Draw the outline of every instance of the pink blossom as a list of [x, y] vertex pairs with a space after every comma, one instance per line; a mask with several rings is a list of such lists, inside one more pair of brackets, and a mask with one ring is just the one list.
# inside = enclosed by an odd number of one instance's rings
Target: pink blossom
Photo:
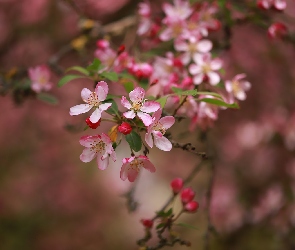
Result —
[[134, 63], [133, 65], [129, 67], [129, 70], [131, 74], [135, 75], [139, 79], [143, 77], [144, 78], [149, 78], [151, 75], [153, 71], [153, 67], [148, 63]]
[[80, 140], [80, 144], [85, 147], [85, 148], [80, 156], [80, 160], [83, 162], [88, 162], [92, 161], [96, 156], [97, 158], [98, 169], [105, 170], [109, 163], [109, 157], [111, 156], [113, 161], [116, 161], [116, 155], [114, 150], [112, 146], [112, 142], [109, 137], [106, 134], [102, 133], [101, 135], [87, 136], [82, 136]]
[[176, 20], [184, 20], [188, 18], [191, 14], [193, 11], [190, 6], [190, 4], [188, 1], [184, 0], [173, 0], [174, 6], [168, 3], [164, 3], [162, 8], [166, 15], [166, 18], [163, 20], [165, 23], [170, 22]]
[[257, 3], [258, 7], [262, 9], [269, 9], [273, 7], [275, 9], [281, 11], [285, 9], [287, 5], [286, 1], [284, 0], [259, 0]]
[[137, 34], [140, 35], [146, 34], [151, 28], [152, 26], [151, 13], [151, 9], [150, 4], [147, 0], [146, 2], [143, 2], [139, 3], [139, 8], [138, 12], [140, 16], [140, 20], [139, 25], [137, 30]]
[[182, 56], [182, 60], [186, 66], [190, 61], [191, 59], [192, 58], [198, 54], [206, 53], [210, 51], [212, 48], [212, 42], [209, 40], [204, 40], [206, 39], [200, 40], [195, 37], [191, 37], [186, 41], [185, 41], [182, 39], [177, 39], [175, 42], [174, 47], [175, 45], [175, 50], [178, 51], [184, 52], [184, 54]]
[[160, 109], [160, 105], [158, 102], [152, 101], [146, 101], [144, 98], [145, 94], [145, 90], [141, 87], [137, 87], [129, 93], [129, 96], [132, 103], [131, 103], [127, 100], [125, 96], [122, 96], [121, 100], [121, 104], [126, 108], [130, 110], [124, 113], [123, 112], [123, 116], [128, 119], [132, 119], [137, 115], [143, 122], [145, 126], [149, 126], [152, 122], [152, 117], [147, 113], [151, 113], [156, 111]]
[[111, 48], [110, 47], [109, 41], [102, 39], [100, 40], [98, 40], [96, 44], [98, 48], [95, 50], [94, 55], [97, 58], [102, 62], [102, 64], [106, 66], [107, 67], [111, 67], [114, 63], [115, 60], [117, 56], [117, 53]]
[[148, 157], [141, 155], [139, 156], [135, 156], [128, 158], [124, 158], [123, 160], [123, 164], [120, 173], [120, 177], [123, 181], [127, 179], [127, 177], [130, 182], [134, 182], [142, 167], [146, 169], [152, 173], [156, 171], [156, 170], [153, 164], [149, 161]]
[[171, 143], [164, 135], [167, 129], [168, 129], [174, 124], [175, 120], [176, 119], [172, 116], [168, 116], [160, 118], [162, 113], [162, 109], [158, 109], [153, 115], [152, 118], [152, 122], [147, 129], [147, 132], [145, 136], [145, 140], [148, 145], [152, 148], [153, 146], [153, 141], [155, 144], [155, 146], [164, 151], [169, 151], [173, 148]]
[[39, 65], [41, 66], [37, 66], [34, 68], [30, 68], [28, 69], [28, 73], [29, 77], [32, 82], [31, 84], [31, 88], [36, 92], [38, 93], [42, 91], [43, 90], [47, 91], [51, 89], [52, 87], [52, 83], [49, 81], [50, 77], [50, 72], [49, 68], [45, 65]]
[[166, 23], [167, 26], [162, 32], [159, 36], [159, 39], [162, 41], [168, 41], [174, 38], [181, 38], [184, 30], [186, 29], [186, 22], [180, 19], [175, 19], [177, 20], [172, 20]]
[[187, 205], [186, 203], [184, 207], [185, 211], [193, 213], [196, 212], [199, 207], [199, 203], [196, 201], [191, 201], [187, 203]]
[[186, 204], [192, 201], [195, 195], [195, 192], [191, 189], [193, 188], [188, 187], [188, 188], [183, 189], [180, 194], [181, 200], [183, 204]]
[[246, 75], [244, 74], [237, 74], [230, 82], [229, 80], [225, 81], [225, 87], [227, 92], [231, 95], [242, 101], [246, 99], [246, 95], [245, 91], [249, 90], [251, 86], [251, 84], [247, 81], [242, 79], [246, 77]]
[[85, 88], [82, 89], [81, 94], [82, 100], [87, 104], [82, 104], [74, 106], [75, 107], [70, 108], [70, 115], [77, 115], [88, 112], [91, 108], [95, 108], [94, 112], [92, 114], [89, 118], [92, 123], [94, 123], [98, 122], [101, 117], [102, 112], [108, 109], [112, 104], [113, 103], [102, 103], [106, 98], [108, 91], [108, 86], [106, 82], [102, 81], [101, 81], [97, 83], [94, 93], [93, 91], [92, 93], [89, 89]]
[[193, 57], [195, 64], [191, 64], [189, 67], [189, 71], [193, 76], [194, 74], [193, 81], [195, 85], [200, 85], [203, 81], [208, 79], [208, 81], [212, 86], [217, 85], [220, 81], [220, 77], [218, 73], [214, 71], [216, 71], [222, 68], [222, 60], [218, 58], [211, 59], [211, 54], [209, 53], [205, 53], [207, 54], [198, 54]]

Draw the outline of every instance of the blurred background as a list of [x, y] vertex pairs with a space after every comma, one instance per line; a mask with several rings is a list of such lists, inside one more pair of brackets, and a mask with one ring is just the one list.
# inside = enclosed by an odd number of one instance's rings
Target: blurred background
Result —
[[[140, 204], [136, 212], [129, 214], [124, 195], [130, 188], [130, 183], [119, 178], [121, 162], [126, 155], [121, 146], [117, 153], [118, 159], [104, 171], [98, 170], [95, 162], [86, 164], [78, 160], [83, 148], [78, 141], [82, 134], [85, 117], [69, 117], [69, 108], [81, 102], [80, 92], [83, 87], [91, 88], [93, 83], [76, 79], [64, 88], [53, 87], [52, 93], [60, 100], [56, 107], [31, 98], [17, 106], [11, 95], [0, 96], [0, 250], [26, 249], [30, 250], [105, 249], [138, 249], [135, 242], [145, 234], [139, 219], [152, 217], [155, 211], [163, 205], [171, 192], [169, 184], [174, 177], [185, 177], [201, 159], [194, 155], [176, 148], [167, 153], [155, 148], [151, 150], [151, 159], [157, 169], [156, 173], [142, 172], [134, 197]], [[295, 249], [295, 88], [295, 73], [294, 68], [295, 44], [268, 39], [266, 31], [248, 23], [233, 27], [230, 48], [221, 53], [229, 80], [238, 73], [245, 73], [252, 86], [246, 101], [240, 103], [240, 110], [222, 110], [215, 125], [207, 134], [211, 149], [205, 149], [202, 141], [204, 132], [197, 129], [193, 134], [185, 133], [186, 122], [182, 122], [173, 128], [179, 142], [192, 142], [198, 148], [214, 152], [213, 173], [210, 168], [203, 167], [190, 186], [196, 191], [201, 207], [198, 213], [191, 215], [183, 215], [180, 220], [193, 225], [199, 229], [175, 228], [183, 238], [192, 242], [192, 249], [202, 249], [208, 224], [207, 191], [212, 184], [210, 207], [210, 220], [218, 234], [209, 233], [210, 249]], [[129, 0], [77, 0], [73, 1], [27, 0], [0, 0], [0, 73], [16, 68], [26, 69], [44, 63], [63, 46], [69, 43], [81, 33], [80, 22], [82, 16], [100, 21], [103, 25], [135, 13], [139, 1]], [[60, 62], [64, 68], [93, 60], [94, 43], [85, 50], [67, 54]], [[273, 20], [284, 20], [291, 32], [295, 31], [295, 3], [290, 0], [286, 12], [275, 14]], [[123, 39], [128, 49], [128, 40], [137, 28], [131, 27], [127, 34], [115, 37], [115, 43], [121, 44]], [[51, 79], [55, 84], [61, 77], [53, 73]], [[106, 126], [99, 131], [108, 132]], [[172, 249], [181, 249], [185, 247], [176, 246]]]

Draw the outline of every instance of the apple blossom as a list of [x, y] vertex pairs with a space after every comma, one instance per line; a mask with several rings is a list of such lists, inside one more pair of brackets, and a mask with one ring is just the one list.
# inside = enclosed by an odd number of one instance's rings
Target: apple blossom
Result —
[[210, 51], [211, 50], [213, 45], [211, 41], [206, 39], [200, 40], [195, 37], [190, 37], [187, 41], [181, 40], [183, 39], [178, 39], [175, 41], [174, 46], [176, 51], [184, 52], [182, 56], [182, 60], [186, 66], [190, 61], [191, 59], [192, 58], [198, 54], [206, 53]]
[[246, 99], [246, 96], [245, 91], [246, 91], [250, 89], [251, 85], [248, 81], [242, 79], [246, 77], [246, 75], [244, 74], [239, 74], [235, 76], [232, 81], [227, 80], [226, 82], [225, 80], [225, 85], [226, 91], [238, 99], [242, 101]]
[[123, 164], [120, 173], [120, 177], [123, 181], [127, 179], [127, 177], [130, 182], [134, 182], [142, 167], [146, 169], [152, 173], [156, 171], [156, 170], [153, 164], [149, 161], [148, 157], [141, 155], [137, 156], [133, 156], [129, 158], [124, 158], [123, 160]]
[[217, 85], [220, 81], [220, 77], [218, 73], [214, 71], [216, 71], [222, 68], [222, 60], [218, 58], [211, 59], [211, 54], [209, 53], [205, 53], [207, 54], [198, 54], [193, 57], [195, 64], [191, 64], [189, 67], [189, 71], [193, 76], [194, 74], [193, 81], [195, 85], [197, 85], [201, 84], [204, 80], [208, 79], [208, 81], [212, 86]]
[[148, 126], [146, 135], [145, 136], [145, 140], [148, 145], [152, 148], [153, 147], [153, 143], [155, 143], [155, 146], [164, 151], [169, 151], [173, 148], [171, 143], [164, 135], [167, 129], [171, 127], [174, 123], [176, 119], [172, 116], [168, 116], [160, 118], [162, 113], [162, 109], [159, 109], [153, 114], [152, 119], [152, 123]]
[[116, 155], [114, 150], [112, 146], [112, 142], [108, 135], [107, 135], [103, 133], [101, 135], [87, 136], [89, 135], [83, 136], [81, 137], [80, 141], [79, 141], [81, 145], [85, 147], [85, 148], [80, 156], [80, 160], [85, 163], [88, 162], [92, 161], [96, 156], [97, 158], [98, 169], [105, 170], [109, 163], [109, 157], [111, 156], [113, 161], [116, 161]]
[[102, 81], [101, 81], [97, 83], [97, 84], [94, 92], [92, 92], [88, 89], [87, 88], [83, 88], [81, 92], [81, 96], [83, 100], [86, 104], [82, 104], [74, 106], [75, 107], [70, 108], [70, 115], [77, 115], [88, 112], [91, 108], [95, 108], [94, 112], [92, 114], [89, 119], [93, 123], [95, 123], [99, 121], [101, 117], [102, 112], [108, 109], [112, 104], [113, 103], [102, 103], [106, 98], [108, 91], [108, 86], [106, 82]]
[[122, 105], [126, 108], [130, 110], [124, 113], [123, 112], [123, 116], [128, 119], [133, 119], [137, 115], [143, 122], [145, 126], [149, 126], [152, 122], [152, 117], [147, 113], [151, 113], [156, 111], [160, 109], [160, 105], [158, 102], [154, 101], [146, 101], [144, 98], [145, 94], [145, 90], [141, 87], [137, 87], [129, 93], [129, 96], [132, 103], [131, 103], [127, 100], [125, 96], [122, 96], [121, 101]]
[[50, 79], [50, 72], [49, 68], [45, 65], [39, 65], [41, 66], [37, 66], [34, 68], [29, 68], [28, 70], [28, 74], [31, 81], [32, 81], [31, 86], [32, 90], [33, 90], [38, 93], [42, 91], [43, 90], [47, 91], [51, 89], [52, 88], [52, 84], [49, 79]]

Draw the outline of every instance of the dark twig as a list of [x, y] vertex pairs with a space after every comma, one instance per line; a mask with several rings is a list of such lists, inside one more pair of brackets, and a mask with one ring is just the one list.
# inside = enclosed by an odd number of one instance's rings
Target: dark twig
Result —
[[190, 143], [180, 143], [173, 141], [171, 141], [173, 147], [176, 148], [180, 148], [185, 151], [187, 151], [191, 153], [195, 154], [202, 157], [204, 159], [208, 159], [208, 157], [206, 153], [204, 152], [200, 152], [195, 150], [197, 149]]

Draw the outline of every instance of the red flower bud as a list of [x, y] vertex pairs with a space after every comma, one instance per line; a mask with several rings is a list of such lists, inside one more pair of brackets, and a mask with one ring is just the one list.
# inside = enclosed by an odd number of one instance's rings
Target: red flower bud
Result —
[[194, 196], [195, 196], [195, 192], [190, 188], [186, 188], [182, 190], [180, 196], [181, 196], [181, 200], [183, 204], [185, 204], [193, 200]]
[[276, 38], [280, 38], [286, 35], [287, 33], [287, 28], [283, 23], [277, 22], [273, 24], [268, 28], [268, 36], [272, 39]]
[[180, 178], [176, 178], [172, 180], [170, 184], [171, 187], [174, 193], [175, 194], [179, 193], [183, 186], [183, 180]]
[[88, 117], [85, 121], [88, 126], [93, 129], [96, 129], [99, 125], [100, 127], [101, 120], [97, 121], [99, 122], [93, 123], [90, 121], [90, 117], [89, 119]]
[[147, 228], [152, 228], [153, 226], [153, 221], [149, 219], [141, 219], [141, 222], [143, 225], [144, 226]]
[[117, 55], [119, 55], [125, 51], [125, 45], [121, 45], [118, 49], [117, 51]]
[[199, 203], [196, 201], [192, 201], [188, 202], [186, 205], [185, 203], [184, 209], [188, 212], [192, 212], [190, 213], [196, 212], [199, 207]]
[[132, 129], [131, 125], [129, 123], [125, 122], [124, 122], [119, 126], [118, 127], [118, 131], [123, 134], [126, 135], [131, 133]]

